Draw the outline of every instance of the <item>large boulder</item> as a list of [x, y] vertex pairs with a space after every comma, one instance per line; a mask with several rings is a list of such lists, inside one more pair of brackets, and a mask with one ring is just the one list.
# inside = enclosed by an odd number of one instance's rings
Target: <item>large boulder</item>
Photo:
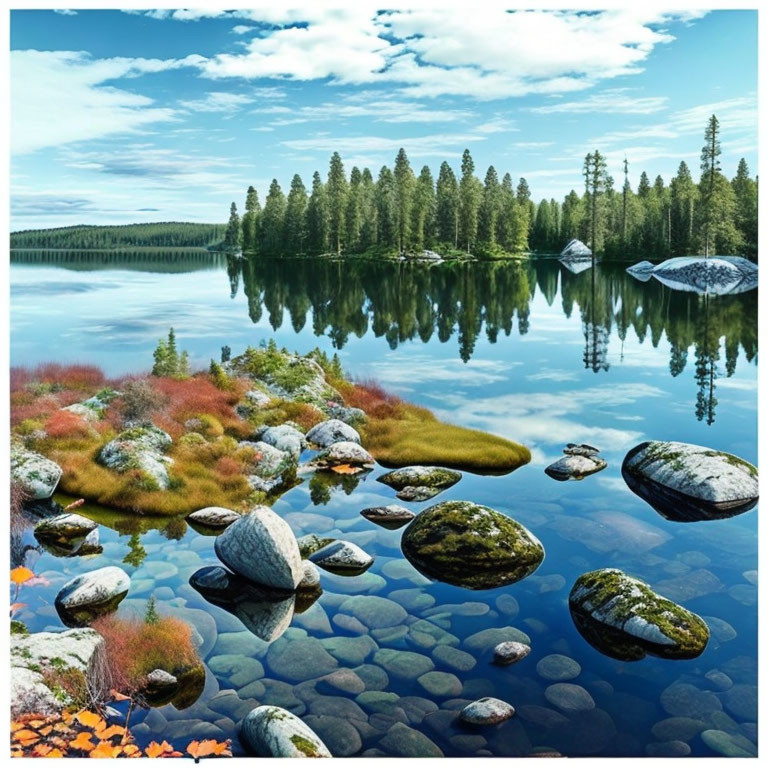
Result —
[[331, 418], [316, 425], [307, 432], [306, 438], [309, 443], [320, 448], [326, 448], [334, 443], [341, 442], [351, 442], [361, 444], [360, 434], [354, 428], [343, 421], [335, 418]]
[[747, 511], [756, 505], [759, 494], [758, 471], [752, 464], [734, 455], [700, 446], [677, 442], [652, 441], [640, 444], [629, 451], [622, 464], [622, 474], [630, 489], [642, 498], [667, 519], [683, 522], [727, 518]]
[[239, 619], [245, 628], [261, 640], [271, 642], [281, 636], [289, 626], [294, 614], [295, 596], [282, 591], [274, 591], [255, 584], [219, 566], [207, 566], [196, 571], [190, 578], [190, 584], [210, 603], [224, 609]]
[[544, 550], [539, 540], [518, 522], [488, 507], [465, 501], [447, 501], [435, 505], [419, 513], [406, 530], [401, 543], [406, 558], [419, 570], [428, 576], [448, 583], [473, 589], [489, 589], [517, 582], [534, 572], [543, 560]]
[[307, 442], [305, 436], [296, 428], [288, 424], [284, 424], [279, 426], [269, 427], [262, 432], [260, 436], [260, 441], [276, 448], [280, 451], [289, 454], [292, 458], [294, 462], [298, 461], [302, 451], [307, 447]]
[[588, 642], [606, 655], [626, 661], [642, 659], [647, 654], [673, 659], [689, 659], [697, 657], [705, 650], [709, 637], [709, 630], [703, 619], [675, 603], [655, 593], [649, 585], [616, 569], [608, 568], [586, 573], [578, 578], [569, 594], [569, 607], [576, 627]]
[[584, 243], [579, 240], [574, 238], [569, 241], [560, 254], [560, 258], [577, 257], [587, 257], [592, 255], [591, 251]]
[[11, 447], [10, 457], [11, 461], [11, 480], [21, 486], [27, 496], [34, 500], [49, 499], [54, 492], [62, 475], [62, 469], [54, 462], [41, 455], [26, 449], [21, 445], [14, 443]]
[[95, 422], [102, 419], [109, 405], [109, 404], [121, 394], [109, 388], [105, 388], [93, 396], [81, 402], [73, 404], [62, 409], [62, 410], [69, 411], [79, 416], [88, 422]]
[[61, 675], [61, 679], [80, 680], [97, 690], [102, 683], [95, 673], [99, 654], [103, 652], [104, 640], [94, 629], [71, 629], [61, 632], [43, 632], [24, 635], [12, 634], [10, 640], [11, 673], [10, 688], [11, 716], [15, 718], [25, 714], [46, 715], [56, 714], [76, 703], [66, 688], [55, 683], [56, 675]]
[[250, 711], [242, 722], [241, 736], [246, 745], [260, 757], [285, 757], [294, 758], [317, 757], [332, 757], [331, 753], [314, 731], [301, 720], [290, 712], [278, 706], [260, 706]]
[[313, 466], [321, 468], [331, 468], [346, 465], [354, 468], [369, 469], [374, 466], [374, 459], [359, 443], [348, 441], [339, 441], [333, 443], [314, 458], [312, 462]]
[[669, 258], [655, 267], [652, 272], [653, 277], [674, 290], [692, 291], [701, 294], [708, 293], [718, 295], [741, 292], [756, 287], [757, 281], [757, 265], [741, 257], [724, 256], [699, 257], [689, 256]]
[[303, 572], [298, 544], [290, 526], [266, 506], [257, 506], [251, 512], [232, 523], [215, 541], [215, 552], [222, 562], [238, 574], [255, 583], [281, 590], [295, 591], [302, 578]]
[[55, 606], [61, 619], [66, 625], [75, 627], [87, 625], [99, 616], [113, 611], [126, 595], [130, 587], [130, 578], [126, 572], [115, 566], [107, 566], [102, 568], [82, 574], [70, 580], [61, 588], [55, 600]]
[[173, 442], [170, 435], [153, 425], [131, 427], [123, 431], [100, 450], [98, 457], [99, 462], [108, 468], [120, 473], [138, 470], [143, 473], [148, 486], [160, 489], [168, 489], [169, 481], [167, 466], [173, 463], [172, 459], [164, 454]]
[[254, 451], [255, 459], [252, 465], [254, 474], [263, 479], [269, 479], [277, 477], [290, 468], [295, 466], [294, 456], [290, 453], [280, 449], [264, 441], [241, 441], [239, 445], [243, 447], [249, 447]]
[[90, 519], [81, 515], [73, 513], [65, 513], [43, 520], [35, 526], [35, 537], [66, 541], [86, 537], [89, 533], [97, 528], [97, 523]]
[[452, 486], [460, 480], [462, 475], [458, 471], [439, 467], [419, 466], [410, 466], [391, 471], [377, 478], [378, 481], [388, 485], [398, 491], [398, 497], [405, 500], [424, 500], [435, 496], [442, 490]]

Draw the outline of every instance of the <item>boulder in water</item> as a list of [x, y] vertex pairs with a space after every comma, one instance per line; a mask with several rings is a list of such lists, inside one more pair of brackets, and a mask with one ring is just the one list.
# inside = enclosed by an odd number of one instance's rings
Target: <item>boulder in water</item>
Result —
[[130, 587], [130, 578], [126, 572], [115, 566], [109, 566], [82, 574], [70, 580], [61, 588], [55, 600], [55, 606], [60, 617], [67, 626], [76, 627], [85, 626], [99, 616], [113, 611], [126, 595]]
[[650, 261], [644, 260], [627, 268], [626, 272], [642, 282], [647, 282], [651, 277], [655, 266]]
[[309, 430], [306, 435], [306, 440], [311, 444], [321, 448], [326, 448], [334, 443], [341, 442], [351, 442], [359, 444], [361, 443], [359, 432], [342, 420], [333, 418], [335, 419], [329, 419], [316, 425]]
[[587, 476], [600, 471], [607, 466], [607, 462], [597, 455], [598, 449], [586, 444], [578, 444], [569, 443], [563, 451], [566, 455], [545, 468], [546, 474], [559, 481], [574, 480], [580, 480]]
[[241, 515], [237, 512], [226, 508], [213, 506], [204, 508], [196, 511], [188, 515], [186, 519], [190, 523], [213, 529], [224, 529], [240, 518]]
[[681, 522], [686, 522], [727, 518], [747, 511], [756, 505], [759, 494], [758, 471], [752, 464], [731, 454], [700, 446], [677, 442], [651, 441], [640, 444], [629, 451], [622, 464], [622, 474], [630, 489], [646, 501], [665, 518]]
[[758, 266], [742, 257], [728, 256], [695, 257], [686, 256], [670, 258], [653, 268], [652, 275], [666, 286], [676, 290], [691, 291], [701, 294], [708, 293], [718, 295], [741, 292], [756, 287]]
[[281, 707], [264, 705], [251, 710], [243, 720], [241, 734], [246, 745], [261, 757], [284, 757], [295, 758], [318, 757], [332, 757], [331, 753], [316, 733], [299, 718]]
[[12, 444], [10, 456], [11, 462], [11, 479], [20, 486], [28, 497], [34, 500], [49, 499], [54, 492], [62, 475], [62, 469], [54, 462], [41, 455], [26, 449], [18, 444]]
[[564, 248], [560, 255], [561, 258], [577, 257], [592, 257], [592, 252], [584, 243], [577, 239], [571, 239]]
[[375, 559], [354, 543], [342, 540], [336, 540], [309, 555], [309, 561], [330, 572], [349, 575], [364, 573], [372, 564]]
[[393, 504], [383, 506], [379, 506], [363, 509], [360, 514], [367, 519], [383, 527], [390, 529], [397, 529], [409, 523], [415, 516], [413, 512], [399, 505]]

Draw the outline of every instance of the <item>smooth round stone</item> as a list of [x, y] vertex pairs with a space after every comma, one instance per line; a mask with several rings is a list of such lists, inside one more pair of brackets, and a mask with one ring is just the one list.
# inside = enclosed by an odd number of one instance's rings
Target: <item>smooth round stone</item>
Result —
[[45, 537], [60, 537], [64, 539], [83, 537], [97, 528], [97, 523], [90, 519], [78, 514], [72, 513], [64, 513], [45, 519], [38, 523], [35, 528], [35, 533]]
[[244, 699], [255, 699], [261, 701], [266, 691], [265, 685], [259, 680], [256, 680], [248, 684], [237, 690], [238, 696]]
[[362, 664], [353, 670], [359, 677], [364, 682], [366, 691], [383, 691], [389, 686], [389, 678], [386, 672], [380, 667], [373, 664]]
[[680, 741], [687, 742], [706, 728], [705, 721], [687, 717], [669, 717], [654, 724], [651, 730], [652, 735], [660, 741]]
[[522, 705], [517, 710], [519, 717], [523, 720], [537, 726], [550, 730], [561, 729], [567, 726], [570, 721], [565, 715], [553, 709], [536, 705]]
[[496, 698], [488, 697], [473, 702], [462, 709], [460, 713], [460, 719], [468, 724], [477, 725], [491, 725], [499, 723], [509, 719], [515, 714], [514, 708], [509, 704]]
[[304, 717], [305, 724], [313, 730], [320, 738], [334, 757], [348, 757], [354, 755], [362, 749], [362, 740], [358, 731], [352, 724], [343, 718], [327, 715], [320, 715], [312, 714]]
[[302, 576], [297, 588], [298, 590], [315, 591], [320, 588], [321, 580], [320, 572], [313, 562], [306, 560], [302, 560]]
[[743, 578], [751, 584], [756, 586], [758, 583], [758, 570], [749, 570], [742, 573]]
[[757, 754], [757, 750], [754, 744], [745, 737], [740, 735], [728, 733], [720, 730], [706, 730], [701, 733], [702, 741], [713, 751], [726, 757], [755, 757]]
[[350, 575], [340, 575], [329, 571], [323, 574], [323, 583], [326, 588], [335, 592], [347, 595], [370, 594], [382, 591], [387, 587], [387, 581], [378, 574], [370, 572], [370, 571], [350, 577]]
[[272, 706], [260, 706], [250, 712], [245, 718], [242, 725], [242, 735], [247, 745], [259, 755], [270, 757], [331, 757], [331, 753], [316, 733], [307, 725], [287, 710]]
[[707, 679], [714, 690], [720, 692], [726, 691], [733, 686], [733, 682], [729, 676], [722, 672], [715, 669], [716, 670], [711, 670], [705, 674], [705, 678]]
[[444, 614], [460, 616], [479, 616], [487, 614], [490, 610], [489, 606], [485, 603], [473, 601], [456, 604], [448, 604], [438, 605], [424, 612], [425, 617], [436, 615]]
[[319, 603], [315, 602], [307, 609], [303, 612], [294, 614], [292, 621], [312, 634], [333, 634], [333, 630], [325, 610]]
[[61, 589], [56, 598], [56, 605], [68, 610], [93, 606], [100, 606], [111, 602], [126, 594], [131, 586], [131, 580], [127, 573], [117, 566], [107, 566], [102, 568], [79, 575], [68, 581]]
[[506, 627], [498, 627], [482, 630], [469, 636], [464, 640], [464, 644], [467, 649], [478, 654], [487, 651], [504, 642], [511, 641], [526, 644], [530, 646], [530, 637], [523, 632], [513, 627], [508, 626]]
[[418, 588], [400, 589], [389, 593], [388, 597], [401, 605], [409, 612], [414, 613], [427, 609], [434, 605], [435, 601], [434, 597]]
[[434, 669], [434, 662], [428, 657], [418, 653], [393, 649], [378, 649], [374, 655], [373, 661], [394, 677], [409, 680], [415, 680], [422, 675]]
[[359, 513], [367, 519], [380, 525], [395, 528], [403, 526], [412, 520], [416, 516], [412, 511], [400, 505], [394, 504], [372, 507], [364, 509]]
[[281, 638], [271, 645], [267, 654], [267, 664], [274, 673], [280, 677], [289, 680], [298, 682], [330, 673], [338, 667], [338, 662], [323, 646], [319, 640], [307, 637], [303, 639], [293, 640], [288, 640]]
[[446, 631], [440, 627], [432, 620], [421, 619], [412, 623], [409, 628], [409, 640], [423, 648], [431, 648], [437, 645], [459, 645], [460, 641], [458, 637]]
[[690, 746], [685, 742], [676, 740], [665, 742], [656, 742], [648, 743], [645, 748], [646, 755], [650, 757], [684, 757], [690, 754], [691, 750]]
[[387, 561], [382, 568], [382, 572], [384, 576], [393, 581], [402, 580], [408, 580], [417, 585], [429, 585], [431, 581], [418, 572], [407, 560], [402, 559]]
[[752, 685], [736, 684], [724, 693], [723, 700], [727, 711], [732, 715], [744, 721], [752, 722], [757, 720], [758, 696], [758, 687]]
[[404, 757], [443, 757], [443, 752], [435, 743], [422, 733], [402, 723], [395, 723], [378, 744], [390, 755]]
[[355, 700], [364, 710], [372, 713], [389, 711], [398, 702], [400, 697], [395, 693], [384, 691], [365, 691], [357, 696]]
[[369, 567], [375, 560], [359, 546], [351, 541], [337, 540], [308, 555], [310, 560], [323, 569], [339, 573], [360, 571]]
[[400, 697], [398, 705], [406, 714], [410, 724], [420, 723], [426, 715], [438, 710], [438, 705], [432, 700], [417, 696]]
[[390, 627], [400, 624], [407, 618], [408, 613], [400, 604], [383, 597], [367, 595], [353, 596], [340, 605], [340, 611], [353, 616], [369, 628], [374, 629]]
[[228, 678], [230, 683], [238, 688], [264, 677], [264, 667], [258, 659], [229, 655], [213, 656], [206, 662], [209, 669], [217, 676]]
[[188, 515], [186, 519], [191, 522], [212, 528], [226, 528], [242, 515], [232, 510], [221, 507], [213, 506], [198, 510]]
[[528, 656], [531, 650], [530, 645], [524, 643], [513, 641], [504, 641], [494, 647], [494, 663], [501, 665], [509, 665], [517, 662]]
[[513, 617], [519, 614], [519, 603], [512, 595], [504, 594], [496, 598], [495, 604], [498, 611], [505, 616]]
[[363, 663], [372, 653], [378, 649], [377, 643], [369, 636], [365, 635], [357, 637], [336, 637], [326, 638], [320, 641], [323, 647], [334, 657], [343, 664], [351, 666], [356, 666]]
[[473, 678], [465, 681], [462, 690], [462, 696], [470, 700], [491, 696], [495, 691], [495, 685], [493, 681], [485, 677]]
[[669, 715], [696, 718], [704, 718], [708, 714], [722, 709], [722, 704], [715, 694], [708, 691], [703, 691], [690, 684], [684, 683], [675, 683], [664, 690], [660, 697], [661, 706]]
[[470, 654], [453, 647], [446, 645], [437, 645], [432, 652], [432, 658], [436, 661], [454, 670], [465, 672], [473, 669], [476, 665], [476, 659]]
[[395, 644], [400, 640], [408, 635], [409, 629], [404, 625], [371, 630], [371, 634], [378, 643], [385, 644]]
[[581, 671], [581, 666], [574, 660], [569, 657], [559, 654], [551, 654], [540, 659], [536, 666], [537, 673], [544, 679], [552, 681], [565, 681], [570, 680], [578, 676]]
[[329, 419], [314, 426], [306, 433], [305, 437], [308, 442], [322, 448], [326, 448], [337, 442], [352, 442], [360, 444], [360, 435], [355, 429], [342, 421], [338, 419]]
[[337, 613], [332, 617], [332, 622], [341, 629], [348, 632], [359, 635], [367, 634], [368, 628], [358, 619], [353, 616], [345, 614]]
[[440, 697], [456, 696], [460, 694], [462, 690], [462, 683], [456, 676], [450, 673], [435, 671], [430, 671], [418, 677], [418, 682], [431, 696]]
[[[459, 734], [449, 738], [449, 742], [457, 751], [468, 754], [476, 753], [487, 745], [487, 740], [479, 734]], [[492, 752], [487, 754], [492, 757]]]
[[544, 693], [546, 700], [566, 713], [576, 713], [594, 709], [595, 703], [592, 697], [587, 690], [578, 685], [567, 683], [558, 683], [548, 686]]
[[710, 629], [712, 636], [721, 643], [727, 642], [736, 638], [737, 634], [736, 630], [726, 621], [717, 617], [708, 616], [703, 617]]
[[352, 694], [359, 694], [365, 691], [365, 684], [361, 678], [351, 669], [338, 669], [319, 679], [317, 683], [317, 690], [322, 693], [332, 695], [336, 693], [341, 692]]

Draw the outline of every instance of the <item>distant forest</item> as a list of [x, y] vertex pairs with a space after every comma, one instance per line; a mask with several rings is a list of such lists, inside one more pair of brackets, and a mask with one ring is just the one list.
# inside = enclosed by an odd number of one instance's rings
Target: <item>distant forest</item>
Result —
[[226, 224], [206, 224], [174, 222], [105, 226], [95, 226], [81, 225], [69, 227], [12, 232], [10, 240], [11, 248], [58, 249], [107, 249], [141, 247], [211, 247], [222, 241], [226, 230]]
[[353, 167], [348, 176], [338, 152], [333, 153], [325, 180], [315, 171], [309, 191], [298, 174], [293, 176], [287, 196], [274, 178], [262, 207], [255, 187], [248, 187], [242, 218], [232, 202], [224, 247], [269, 257], [327, 254], [389, 254], [432, 249], [449, 256], [465, 253], [486, 258], [527, 252], [558, 253], [572, 237], [588, 243], [599, 255], [662, 258], [693, 254], [741, 254], [757, 257], [758, 184], [743, 158], [730, 181], [721, 169], [720, 124], [713, 114], [705, 128], [698, 183], [684, 161], [668, 185], [660, 175], [652, 182], [644, 171], [635, 190], [628, 184], [630, 158], [623, 161], [624, 182], [618, 190], [600, 151], [590, 152], [584, 159], [584, 192], [571, 191], [562, 202], [545, 199], [535, 203], [525, 177], [515, 184], [509, 172], [500, 177], [495, 167], [490, 165], [482, 181], [475, 174], [475, 165], [468, 148], [463, 154], [459, 176], [446, 161], [441, 164], [436, 182], [428, 165], [415, 174], [404, 149], [399, 150], [392, 169], [384, 165], [375, 179], [369, 168]]

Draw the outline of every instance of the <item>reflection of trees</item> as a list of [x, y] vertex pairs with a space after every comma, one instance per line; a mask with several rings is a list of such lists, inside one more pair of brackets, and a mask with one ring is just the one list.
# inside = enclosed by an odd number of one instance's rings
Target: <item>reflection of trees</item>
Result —
[[695, 377], [698, 387], [695, 412], [699, 421], [706, 420], [708, 425], [714, 424], [717, 401], [715, 395], [715, 380], [717, 376], [716, 364], [720, 356], [720, 349], [719, 338], [716, 325], [711, 322], [710, 297], [706, 295], [702, 297], [703, 309], [699, 316], [699, 331], [695, 351]]

